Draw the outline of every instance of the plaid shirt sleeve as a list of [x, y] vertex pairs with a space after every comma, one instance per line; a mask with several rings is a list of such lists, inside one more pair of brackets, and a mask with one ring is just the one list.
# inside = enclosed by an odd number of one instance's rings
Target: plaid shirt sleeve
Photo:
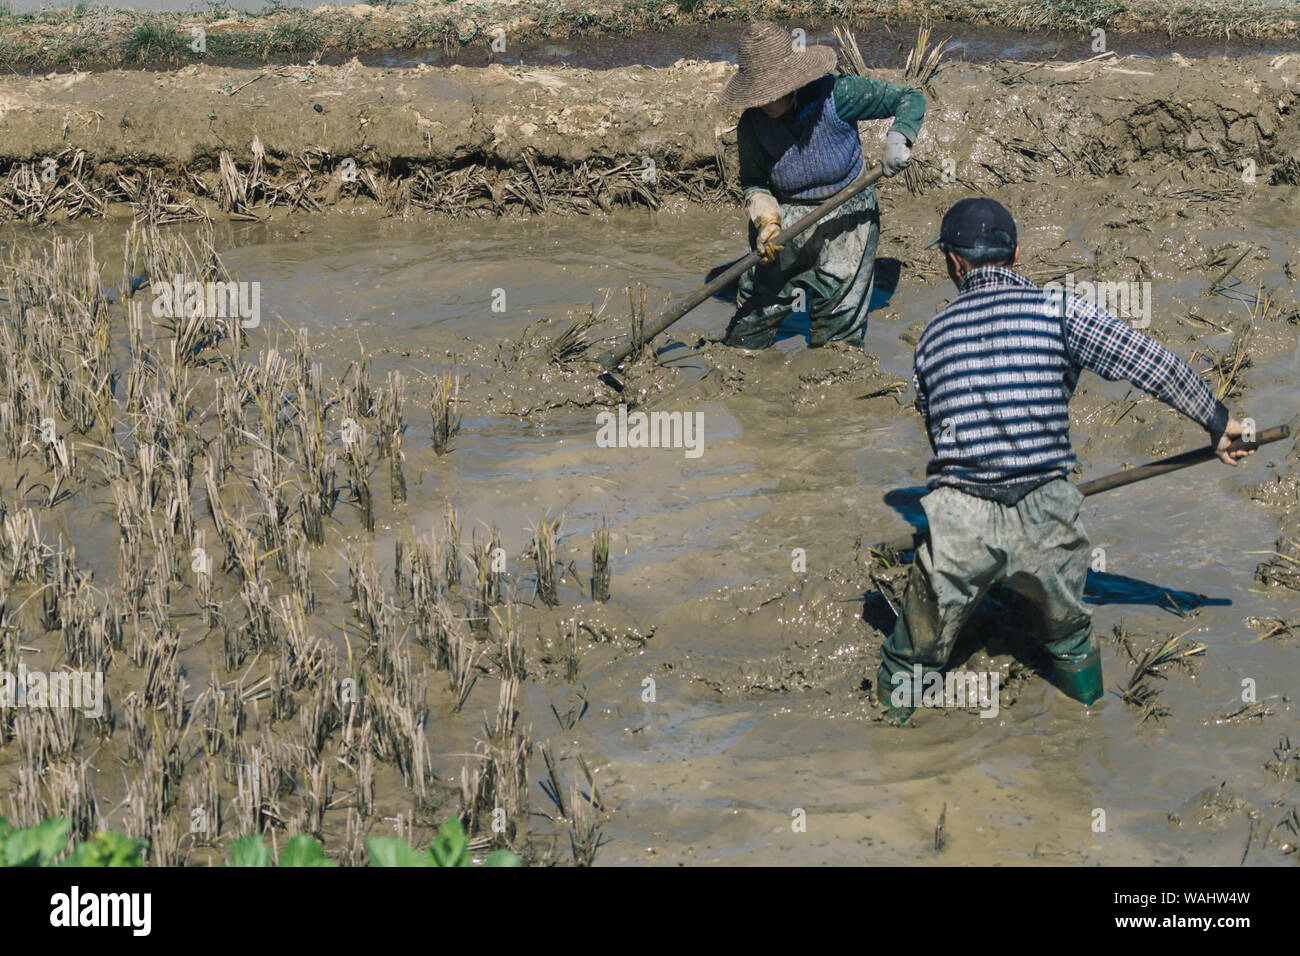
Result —
[[1062, 323], [1067, 352], [1076, 365], [1093, 371], [1109, 381], [1127, 380], [1190, 418], [1206, 429], [1215, 442], [1222, 433], [1229, 418], [1228, 410], [1213, 394], [1203, 380], [1182, 360], [1154, 340], [1140, 333], [1110, 313], [1075, 295], [1068, 295]]

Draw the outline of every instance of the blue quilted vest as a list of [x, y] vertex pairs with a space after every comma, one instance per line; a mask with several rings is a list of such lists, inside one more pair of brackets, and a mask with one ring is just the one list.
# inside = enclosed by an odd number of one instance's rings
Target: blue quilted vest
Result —
[[841, 119], [836, 112], [833, 95], [834, 76], [827, 75], [799, 89], [795, 107], [800, 135], [797, 139], [789, 131], [784, 118], [771, 119], [757, 107], [749, 111], [754, 129], [760, 142], [773, 160], [770, 175], [770, 183], [778, 199], [786, 201], [808, 202], [824, 200], [852, 181], [862, 169], [863, 157], [856, 126]]

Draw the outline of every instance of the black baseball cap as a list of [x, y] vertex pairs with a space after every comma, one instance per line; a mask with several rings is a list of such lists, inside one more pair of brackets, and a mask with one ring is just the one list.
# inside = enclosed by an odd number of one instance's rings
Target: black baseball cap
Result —
[[969, 197], [956, 202], [943, 217], [939, 236], [923, 248], [930, 248], [938, 244], [944, 250], [953, 249], [959, 252], [1007, 251], [1008, 255], [1015, 251], [1017, 243], [1016, 225], [1009, 211], [996, 201], [985, 197]]

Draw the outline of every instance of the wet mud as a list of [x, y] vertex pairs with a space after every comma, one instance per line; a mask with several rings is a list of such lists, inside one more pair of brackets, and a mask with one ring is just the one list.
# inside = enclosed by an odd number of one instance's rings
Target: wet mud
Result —
[[[604, 213], [623, 206], [658, 208], [675, 201], [727, 204], [737, 201], [734, 118], [719, 110], [714, 96], [735, 68], [725, 63], [683, 62], [665, 70], [632, 68], [603, 71], [506, 67], [384, 70], [353, 63], [340, 67], [276, 67], [254, 72], [197, 66], [157, 76], [116, 72], [4, 80], [0, 87], [0, 215], [9, 221], [54, 222], [132, 212], [159, 224], [208, 218], [252, 221], [282, 211], [369, 211], [386, 216]], [[947, 62], [925, 86], [932, 105], [918, 143], [913, 187], [922, 190], [945, 184], [984, 190], [1123, 175], [1133, 182], [1134, 200], [1115, 217], [1137, 223], [1153, 190], [1192, 204], [1249, 196], [1255, 183], [1293, 186], [1300, 178], [1294, 104], [1300, 53], [1238, 60], [1141, 60], [1108, 56], [1086, 62], [981, 65]], [[863, 124], [868, 155], [878, 154], [884, 124]], [[898, 71], [880, 70], [882, 79], [902, 79]]]
[[[12, 817], [50, 808], [50, 780], [88, 760], [100, 819], [156, 840], [155, 862], [205, 863], [243, 829], [318, 832], [337, 859], [358, 863], [362, 836], [399, 832], [420, 843], [451, 812], [471, 820], [481, 845], [510, 842], [531, 862], [569, 862], [575, 800], [600, 821], [598, 863], [1287, 864], [1296, 860], [1295, 688], [1300, 672], [1300, 594], [1294, 575], [1300, 520], [1300, 457], [1291, 441], [1270, 447], [1233, 471], [1211, 464], [1089, 499], [1083, 517], [1099, 553], [1087, 590], [1111, 694], [1087, 712], [1042, 681], [1027, 608], [997, 592], [964, 634], [952, 666], [999, 675], [997, 706], [923, 710], [910, 728], [886, 724], [872, 680], [904, 569], [872, 556], [870, 546], [914, 526], [929, 449], [907, 387], [915, 336], [953, 291], [928, 243], [953, 200], [983, 189], [1009, 206], [1021, 226], [1022, 272], [1036, 280], [1149, 282], [1150, 334], [1191, 361], [1239, 416], [1295, 427], [1300, 327], [1295, 56], [1235, 61], [948, 64], [932, 82], [914, 177], [881, 184], [880, 287], [864, 346], [808, 349], [797, 320], [772, 350], [753, 354], [718, 345], [731, 310], [724, 298], [704, 303], [620, 373], [622, 391], [601, 380], [596, 355], [626, 338], [643, 287], [649, 316], [743, 252], [743, 218], [719, 174], [709, 203], [668, 191], [580, 216], [537, 186], [538, 172], [659, 155], [666, 170], [727, 169], [728, 123], [708, 103], [730, 67], [696, 62], [661, 71], [420, 70], [383, 76], [359, 66], [319, 72], [317, 86], [271, 75], [229, 98], [217, 70], [155, 78], [144, 101], [121, 74], [69, 82], [6, 80], [5, 149], [29, 160], [46, 148], [73, 96], [99, 101], [107, 135], [76, 141], [89, 170], [151, 162], [160, 176], [203, 175], [226, 148], [251, 177], [242, 143], [257, 134], [268, 158], [306, 150], [377, 157], [367, 169], [478, 163], [532, 184], [534, 202], [465, 204], [457, 218], [344, 195], [318, 212], [248, 202], [258, 221], [241, 221], [195, 184], [190, 198], [213, 206], [210, 240], [231, 277], [260, 283], [263, 321], [240, 351], [221, 340], [188, 373], [194, 386], [195, 516], [214, 551], [221, 526], [198, 487], [231, 413], [216, 383], [244, 381], [243, 428], [259, 440], [233, 446], [219, 501], [251, 529], [269, 534], [258, 442], [282, 441], [287, 461], [313, 388], [294, 384], [320, 362], [323, 435], [336, 452], [339, 495], [320, 544], [303, 544], [315, 607], [302, 620], [328, 662], [294, 680], [303, 653], [293, 614], [267, 625], [236, 561], [215, 575], [223, 622], [208, 626], [187, 557], [169, 583], [170, 615], [148, 581], [137, 610], [106, 595], [129, 592], [116, 487], [139, 482], [128, 373], [136, 365], [125, 303], [107, 304], [126, 471], [117, 475], [103, 435], [54, 416], [82, 463], [65, 496], [49, 491], [58, 467], [31, 437], [4, 460], [6, 520], [33, 513], [49, 552], [22, 546], [16, 519], [5, 528], [7, 661], [51, 668], [76, 660], [39, 598], [70, 544], [91, 606], [125, 623], [107, 671], [117, 727], [86, 723], [72, 748], [11, 722], [0, 748]], [[1081, 477], [1089, 478], [1201, 444], [1197, 428], [1128, 385], [1084, 376], [1071, 408]], [[108, 205], [104, 218], [4, 227], [5, 257], [39, 253], [52, 234], [93, 241], [108, 286], [118, 285], [128, 205]], [[598, 416], [620, 407], [701, 416], [702, 450], [600, 446]], [[443, 555], [460, 538], [459, 585], [442, 572], [434, 589], [464, 632], [460, 688], [435, 638], [422, 642], [415, 554]], [[281, 109], [168, 130], [146, 104], [191, 103], [197, 85], [227, 102], [282, 96]], [[402, 375], [401, 502], [390, 496], [393, 456], [378, 449], [395, 374]], [[376, 702], [312, 725], [316, 697], [358, 674]], [[368, 530], [343, 435], [347, 417], [362, 422], [374, 519]], [[223, 831], [196, 839], [184, 827], [204, 779], [218, 779]], [[498, 605], [478, 606], [474, 555], [495, 539], [505, 556]], [[449, 374], [459, 382], [450, 452], [436, 454], [432, 407]], [[230, 694], [248, 697], [242, 744], [204, 747], [204, 727], [230, 718]], [[593, 533], [608, 526], [611, 600], [592, 600]], [[538, 528], [554, 517], [555, 605], [542, 598]], [[148, 813], [150, 768], [176, 757], [173, 800]], [[270, 603], [303, 595], [303, 577], [266, 558]], [[257, 756], [271, 767], [260, 818], [237, 769]], [[325, 101], [339, 124], [302, 125], [289, 107]], [[299, 462], [282, 474], [288, 505], [305, 486]], [[198, 243], [209, 227], [185, 221], [160, 227]], [[509, 806], [510, 833], [492, 832], [490, 810]], [[167, 495], [130, 513], [161, 522]], [[422, 141], [412, 110], [441, 131]], [[150, 655], [176, 644], [172, 671]], [[144, 380], [165, 389], [167, 360]], [[329, 795], [310, 780], [333, 766]], [[165, 359], [168, 333], [149, 322]]]

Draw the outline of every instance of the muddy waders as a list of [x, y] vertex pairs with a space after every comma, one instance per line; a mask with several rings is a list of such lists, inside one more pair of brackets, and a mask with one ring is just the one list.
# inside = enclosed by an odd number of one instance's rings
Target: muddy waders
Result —
[[[758, 263], [738, 280], [737, 309], [724, 338], [726, 345], [760, 350], [771, 345], [783, 321], [802, 304], [810, 316], [809, 346], [820, 347], [831, 341], [861, 338], [867, 323], [879, 230], [879, 215], [875, 190], [871, 188], [848, 200], [842, 208], [812, 229], [790, 240], [771, 263]], [[779, 203], [783, 223], [795, 223], [820, 203]], [[757, 232], [751, 223], [750, 243], [753, 248]]]
[[1090, 556], [1090, 544], [1078, 517], [1083, 495], [1065, 479], [1055, 479], [1029, 493], [1014, 505], [1006, 505], [947, 487], [937, 488], [920, 501], [929, 522], [929, 539], [917, 548], [895, 629], [882, 647], [882, 660], [877, 675], [877, 700], [889, 708], [889, 718], [901, 723], [911, 716], [917, 702], [911, 699], [914, 665], [920, 665], [923, 674], [944, 669], [962, 628], [991, 586], [1002, 582], [1026, 597], [1040, 610], [1045, 627], [1043, 642], [1051, 662], [1050, 681], [1066, 695], [1089, 706], [1103, 694], [1100, 657], [1092, 637], [1090, 614], [1082, 600]]

